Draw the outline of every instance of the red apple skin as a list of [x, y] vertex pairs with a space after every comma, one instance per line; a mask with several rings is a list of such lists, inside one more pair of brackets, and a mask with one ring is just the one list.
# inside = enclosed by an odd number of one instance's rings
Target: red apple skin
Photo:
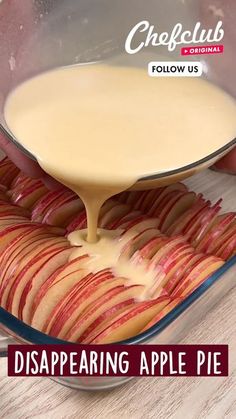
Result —
[[162, 232], [166, 233], [166, 232], [171, 224], [172, 225], [175, 221], [179, 219], [183, 213], [185, 213], [188, 209], [193, 207], [193, 206], [196, 201], [196, 194], [193, 192], [185, 192], [180, 195], [177, 199], [173, 200], [171, 204], [165, 207], [165, 208], [159, 217], [160, 219], [160, 225], [159, 227]]
[[[99, 272], [95, 274], [89, 273], [85, 273], [82, 279], [83, 280], [80, 280], [79, 284], [76, 283], [66, 294], [62, 300], [53, 308], [50, 315], [46, 321], [42, 329], [42, 331], [49, 333], [53, 324], [56, 324], [56, 319], [58, 315], [65, 305], [68, 309], [68, 305], [67, 302], [73, 301], [74, 298], [78, 295], [78, 291], [81, 291], [82, 288], [92, 283], [92, 281], [97, 280], [95, 279], [109, 280], [114, 279], [114, 276], [111, 270], [104, 270]], [[59, 325], [59, 329], [61, 326], [61, 319], [59, 315]]]
[[166, 196], [167, 195], [170, 193], [174, 192], [174, 194], [175, 194], [182, 191], [183, 192], [187, 190], [187, 188], [184, 184], [180, 183], [176, 183], [178, 184], [174, 184], [161, 188], [160, 188], [159, 192], [155, 198], [150, 204], [151, 204], [148, 209], [147, 211], [148, 215], [154, 215], [157, 209], [160, 210], [162, 206]]
[[183, 300], [182, 298], [176, 298], [173, 300], [156, 315], [145, 327], [142, 331], [143, 332], [147, 330], [156, 324], [163, 318], [173, 310], [176, 306], [180, 304]]
[[135, 252], [136, 251], [137, 251], [140, 246], [143, 246], [152, 238], [159, 236], [159, 232], [157, 229], [153, 228], [149, 228], [139, 233], [126, 242], [122, 248], [121, 251], [120, 257], [127, 257], [130, 259]]
[[235, 237], [236, 233], [236, 222], [233, 222], [233, 223], [222, 235], [212, 242], [208, 248], [207, 253], [208, 254], [213, 254], [218, 255], [218, 250], [223, 247], [226, 242], [231, 238]]
[[[72, 267], [76, 265], [75, 270], [70, 271], [73, 272], [71, 273], [79, 271], [80, 267], [79, 269], [78, 262], [83, 262], [83, 260], [88, 258], [88, 255], [84, 255], [76, 258], [59, 268], [53, 273], [49, 276], [49, 277], [40, 288], [35, 297], [33, 302], [32, 311], [32, 318], [35, 312], [35, 311], [40, 303], [47, 292], [54, 284], [58, 282], [57, 280], [58, 276], [62, 274], [68, 267]], [[66, 275], [59, 280], [61, 281], [67, 278], [67, 275]]]
[[124, 216], [119, 219], [115, 220], [114, 222], [110, 224], [109, 228], [112, 229], [119, 229], [121, 225], [127, 223], [125, 222], [130, 222], [135, 220], [141, 216], [142, 215], [140, 211], [136, 210], [138, 211], [130, 211], [129, 214], [128, 214]]
[[229, 214], [225, 214], [222, 216], [218, 216], [211, 228], [198, 244], [196, 248], [197, 251], [204, 252], [208, 252], [208, 249], [210, 249], [211, 245], [214, 245], [215, 240], [219, 237], [224, 234], [224, 233], [231, 225], [235, 219], [236, 218], [236, 214], [234, 213], [227, 213]]
[[217, 203], [216, 205], [212, 207], [205, 211], [205, 214], [202, 215], [201, 220], [201, 224], [196, 230], [190, 237], [189, 239], [194, 247], [196, 247], [200, 240], [208, 231], [214, 223], [217, 218], [218, 213], [219, 214], [221, 208]]
[[1, 285], [0, 289], [1, 291], [7, 278], [12, 275], [16, 268], [21, 262], [23, 258], [29, 255], [36, 249], [38, 250], [42, 244], [49, 243], [50, 245], [51, 240], [57, 238], [48, 233], [39, 229], [37, 230], [29, 231], [27, 235], [26, 234], [22, 236], [22, 240], [17, 241], [17, 247], [14, 242], [13, 245], [8, 246], [3, 254], [1, 263], [0, 268], [2, 270], [1, 281]]
[[20, 215], [25, 217], [29, 219], [30, 217], [30, 212], [24, 208], [13, 205], [6, 201], [4, 205], [0, 205], [0, 216], [4, 215], [2, 214], [8, 215], [6, 214], [13, 215]]
[[218, 269], [223, 265], [223, 261], [217, 261], [219, 262], [214, 262], [216, 263], [211, 265], [213, 265], [211, 271], [205, 274], [203, 278], [202, 276], [201, 279], [196, 278], [192, 281], [186, 284], [183, 290], [180, 290], [180, 295], [182, 299], [186, 298], [196, 290], [201, 285]]
[[18, 205], [28, 209], [32, 208], [35, 203], [44, 195], [46, 194], [47, 190], [47, 188], [43, 185], [41, 181], [38, 181], [38, 182], [31, 186], [25, 189], [21, 192], [14, 198], [13, 202]]
[[19, 185], [23, 183], [27, 178], [28, 180], [28, 178], [23, 172], [19, 172], [19, 173], [12, 182], [10, 186], [10, 190], [14, 189]]
[[29, 230], [34, 229], [35, 226], [29, 222], [28, 222], [24, 224], [19, 224], [8, 227], [7, 227], [2, 231], [0, 233], [0, 256], [10, 242], [18, 235], [25, 231]]
[[126, 216], [130, 211], [130, 207], [128, 205], [124, 204], [117, 204], [115, 205], [99, 217], [99, 226], [102, 228], [111, 229], [111, 225], [112, 225], [119, 219]]
[[106, 311], [94, 321], [91, 325], [78, 339], [78, 343], [87, 344], [89, 344], [93, 338], [96, 334], [96, 330], [104, 323], [108, 321], [108, 319], [111, 320], [116, 316], [122, 313], [128, 309], [135, 308], [137, 304], [137, 303], [134, 299], [130, 299], [118, 304], [117, 304]]
[[43, 265], [30, 279], [26, 284], [22, 292], [21, 297], [19, 303], [18, 318], [26, 322], [26, 323], [30, 323], [33, 301], [38, 289], [42, 286], [51, 274], [55, 272], [55, 268], [56, 269], [62, 266], [67, 262], [70, 255], [73, 249], [67, 248], [61, 247], [61, 248], [53, 252], [51, 256]]
[[[96, 337], [94, 337], [92, 341], [87, 343], [96, 344], [103, 344], [115, 342], [111, 336], [114, 332], [124, 327], [127, 322], [135, 323], [135, 334], [140, 333], [144, 326], [141, 321], [141, 320], [147, 323], [150, 321], [150, 316], [152, 319], [152, 315], [156, 307], [158, 312], [166, 305], [170, 302], [170, 298], [163, 297], [152, 301], [137, 303], [136, 306], [131, 308], [114, 318], [112, 320]], [[133, 332], [127, 333], [127, 330], [125, 335], [121, 333], [119, 340], [122, 340], [133, 336]], [[146, 315], [150, 311], [149, 320], [147, 320]]]
[[0, 174], [1, 184], [7, 187], [9, 187], [13, 181], [20, 171], [6, 156], [0, 163]]
[[[70, 328], [74, 321], [78, 316], [77, 312], [80, 307], [85, 304], [89, 301], [89, 297], [96, 294], [100, 289], [101, 294], [100, 295], [104, 294], [103, 287], [108, 286], [108, 289], [114, 288], [117, 284], [116, 283], [119, 278], [114, 278], [111, 274], [111, 277], [94, 279], [88, 284], [78, 292], [75, 292], [74, 296], [72, 295], [68, 303], [65, 302], [63, 309], [59, 310], [55, 318], [53, 323], [50, 328], [49, 333], [56, 337], [63, 338]], [[125, 284], [126, 280], [120, 278], [118, 283]], [[86, 310], [86, 304], [85, 307]]]
[[42, 246], [38, 246], [37, 252], [35, 256], [28, 260], [28, 255], [26, 255], [27, 262], [24, 265], [24, 259], [14, 272], [14, 274], [6, 277], [4, 281], [1, 285], [1, 289], [0, 300], [1, 305], [8, 310], [11, 311], [11, 306], [13, 297], [16, 289], [23, 275], [33, 266], [48, 252], [52, 252], [54, 248], [60, 246], [64, 247], [68, 247], [66, 241], [61, 238], [57, 238], [54, 243], [50, 243], [50, 241], [45, 240]]
[[[223, 261], [213, 256], [209, 256], [203, 261], [196, 264], [198, 266], [192, 267], [192, 268], [190, 273], [184, 276], [184, 277], [179, 283], [172, 294], [173, 299], [175, 297], [182, 296], [185, 289], [186, 288], [192, 283], [206, 270], [208, 266], [212, 265], [217, 262], [221, 263], [222, 265]], [[198, 284], [200, 285], [209, 275], [208, 275]]]
[[83, 229], [87, 227], [87, 223], [86, 212], [87, 211], [83, 210], [66, 226], [67, 234], [69, 234], [74, 231], [76, 230]]
[[123, 229], [126, 231], [127, 231], [136, 226], [140, 223], [140, 222], [145, 221], [149, 218], [145, 215], [141, 214], [141, 215], [135, 218], [125, 222], [118, 225], [118, 228]]
[[174, 274], [165, 285], [164, 288], [168, 295], [171, 295], [174, 289], [178, 284], [181, 280], [183, 276], [187, 272], [188, 268], [194, 264], [194, 259], [199, 260], [201, 257], [201, 255], [192, 254], [188, 254], [184, 259], [183, 264], [181, 264], [181, 265]]
[[[93, 307], [88, 307], [84, 314], [82, 313], [81, 317], [75, 321], [68, 333], [64, 336], [66, 340], [78, 341], [84, 338], [96, 327], [103, 321], [115, 314], [119, 310], [123, 308], [127, 307], [135, 302], [135, 298], [137, 295], [142, 293], [144, 287], [141, 285], [132, 285], [127, 287], [121, 286], [114, 287], [105, 294], [98, 298], [96, 302], [91, 306]], [[104, 310], [94, 318], [99, 310], [100, 309]], [[85, 329], [83, 327], [87, 320], [87, 325]], [[93, 321], [88, 322], [92, 316]], [[82, 326], [82, 331], [80, 330]]]
[[60, 191], [49, 191], [37, 201], [37, 203], [33, 206], [31, 216], [31, 220], [34, 221], [38, 222], [42, 222], [45, 213], [56, 200], [58, 202], [62, 195], [63, 197], [65, 193], [66, 192], [58, 190]]
[[217, 251], [216, 255], [224, 260], [227, 260], [234, 256], [236, 253], [236, 233], [233, 237], [229, 238], [223, 246]]
[[208, 202], [207, 202], [203, 199], [201, 195], [200, 196], [198, 195], [196, 199], [196, 201], [194, 205], [184, 213], [167, 229], [166, 234], [170, 236], [180, 234], [184, 234], [184, 232], [187, 227], [187, 226], [191, 225], [193, 221], [199, 212], [203, 207], [207, 207], [210, 205], [210, 201]]
[[74, 216], [84, 209], [84, 206], [82, 202], [76, 197], [70, 197], [61, 202], [56, 208], [52, 208], [47, 211], [42, 221], [44, 223], [51, 225], [65, 227], [73, 217]]

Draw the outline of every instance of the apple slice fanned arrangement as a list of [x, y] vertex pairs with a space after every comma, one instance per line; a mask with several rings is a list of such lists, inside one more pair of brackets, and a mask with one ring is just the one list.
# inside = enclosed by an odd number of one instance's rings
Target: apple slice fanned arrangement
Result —
[[158, 189], [141, 192], [125, 192], [107, 201], [102, 208], [99, 221], [99, 227], [107, 229], [118, 229], [126, 239], [121, 250], [121, 256], [125, 255], [131, 264], [137, 265], [141, 263], [154, 272], [155, 280], [145, 300], [140, 298], [144, 291], [144, 285], [139, 283], [130, 283], [126, 278], [116, 277], [111, 266], [97, 272], [89, 272], [87, 262], [90, 255], [86, 254], [71, 260], [72, 248], [66, 236], [74, 230], [86, 228], [86, 214], [83, 204], [74, 193], [67, 190], [49, 191], [40, 180], [30, 179], [18, 170], [11, 161], [6, 158], [0, 162], [0, 305], [14, 315], [26, 323], [50, 335], [74, 342], [99, 344], [115, 342], [132, 337], [151, 327], [172, 310], [198, 287], [227, 260], [236, 254], [236, 216], [234, 212], [221, 215], [221, 199], [213, 205], [202, 196], [188, 190], [184, 184], [178, 183]]

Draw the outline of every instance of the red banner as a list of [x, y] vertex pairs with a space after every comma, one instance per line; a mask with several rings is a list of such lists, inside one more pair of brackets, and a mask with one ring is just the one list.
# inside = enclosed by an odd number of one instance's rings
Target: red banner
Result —
[[181, 49], [181, 55], [194, 55], [213, 54], [219, 54], [224, 52], [224, 45], [203, 46], [205, 45], [201, 46], [197, 46], [185, 47]]
[[8, 376], [72, 376], [85, 377], [92, 376], [96, 377], [101, 376], [145, 376], [228, 376], [228, 345], [26, 345], [22, 346], [18, 345], [10, 345], [8, 349]]

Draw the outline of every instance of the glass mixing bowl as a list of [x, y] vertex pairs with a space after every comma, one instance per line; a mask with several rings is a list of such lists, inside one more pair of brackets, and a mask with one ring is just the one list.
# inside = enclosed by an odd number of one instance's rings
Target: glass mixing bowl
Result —
[[[236, 6], [233, 0], [229, 0], [226, 5], [224, 1], [204, 0], [148, 0], [144, 1], [140, 0], [116, 0], [112, 1], [104, 0], [26, 0], [20, 3], [16, 0], [9, 2], [3, 0], [0, 5], [0, 17], [5, 16], [0, 21], [0, 31], [1, 35], [0, 48], [0, 129], [13, 141], [22, 148], [10, 132], [5, 122], [3, 112], [5, 100], [9, 92], [20, 83], [30, 77], [55, 67], [111, 60], [117, 64], [147, 67], [149, 61], [183, 60], [180, 54], [180, 50], [183, 45], [178, 45], [173, 51], [169, 51], [166, 45], [145, 47], [145, 52], [128, 55], [125, 50], [125, 42], [130, 31], [139, 22], [145, 20], [155, 27], [155, 31], [159, 33], [166, 32], [171, 34], [176, 24], [182, 25], [182, 30], [189, 30], [193, 33], [197, 22], [201, 23], [203, 29], [215, 28], [220, 20], [226, 35], [221, 42], [224, 46], [224, 54], [202, 55], [198, 56], [197, 60], [202, 62], [204, 70], [203, 76], [232, 94], [236, 94], [236, 88], [233, 83], [236, 64], [236, 58], [233, 54], [235, 41], [233, 16], [236, 10]], [[132, 189], [147, 189], [172, 183], [183, 179], [211, 165], [230, 150], [236, 143], [235, 138], [229, 138], [222, 148], [203, 158], [184, 167], [174, 169], [165, 173], [154, 173], [150, 176], [141, 178]], [[144, 34], [140, 32], [137, 36], [138, 43], [144, 39]], [[185, 56], [184, 60], [193, 59]]]

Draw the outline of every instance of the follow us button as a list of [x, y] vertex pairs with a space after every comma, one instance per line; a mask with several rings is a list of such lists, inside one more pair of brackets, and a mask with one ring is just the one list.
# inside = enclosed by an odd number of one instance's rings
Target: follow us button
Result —
[[149, 76], [154, 77], [201, 77], [203, 73], [203, 64], [200, 62], [191, 62], [187, 61], [183, 62], [176, 61], [178, 62], [150, 62], [148, 65], [148, 72]]

